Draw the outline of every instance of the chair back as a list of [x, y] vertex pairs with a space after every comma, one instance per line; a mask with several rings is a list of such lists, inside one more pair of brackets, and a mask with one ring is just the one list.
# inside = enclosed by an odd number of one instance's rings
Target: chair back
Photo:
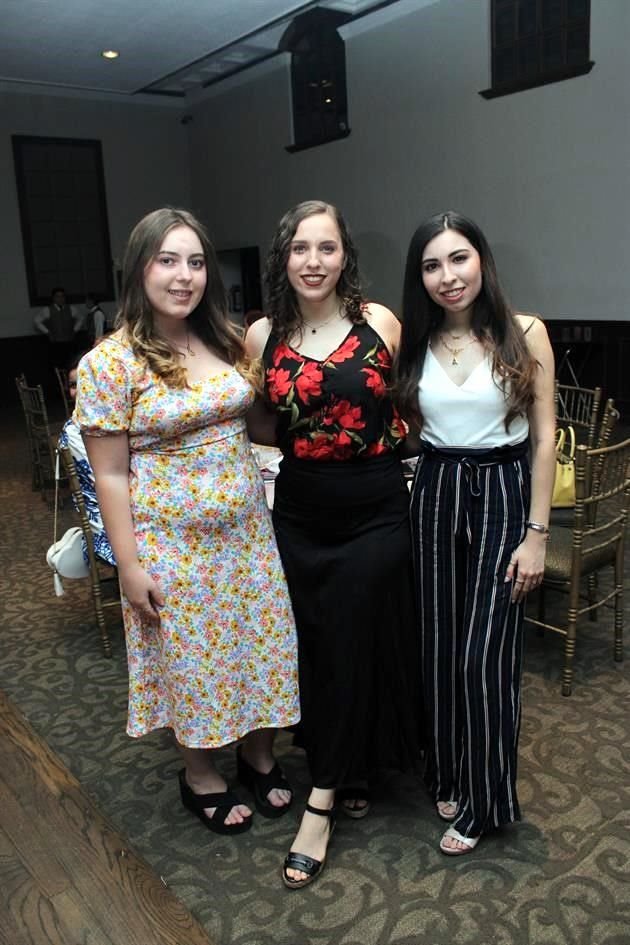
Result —
[[[74, 506], [77, 512], [82, 532], [85, 539], [88, 558], [90, 584], [97, 623], [101, 636], [105, 657], [111, 657], [111, 643], [105, 619], [104, 609], [114, 607], [119, 608], [118, 584], [116, 570], [107, 565], [100, 566], [96, 555], [92, 530], [72, 453], [67, 446], [58, 445], [57, 449], [60, 456], [67, 479]], [[104, 600], [102, 590], [105, 583], [113, 584], [116, 594], [114, 599]], [[101, 572], [101, 567], [107, 568], [109, 573], [105, 578]]]
[[576, 452], [576, 499], [573, 543], [574, 559], [595, 554], [599, 560], [623, 550], [626, 523], [630, 501], [630, 438], [619, 443], [590, 450], [583, 446], [578, 446]]
[[72, 413], [72, 407], [69, 400], [68, 375], [69, 372], [65, 369], [55, 366], [54, 369], [61, 394], [66, 418], [70, 417]]
[[602, 393], [601, 387], [591, 389], [560, 384], [556, 381], [554, 394], [556, 418], [559, 424], [564, 426], [570, 425], [576, 428], [576, 436], [589, 448], [594, 447], [597, 430], [598, 416]]
[[[613, 609], [613, 653], [615, 661], [622, 661], [624, 612], [623, 604], [625, 535], [630, 505], [630, 438], [622, 442], [591, 449], [583, 445], [577, 446], [575, 461], [576, 483], [576, 502], [571, 527], [554, 529], [552, 542], [546, 556], [544, 580], [539, 590], [536, 616], [526, 615], [525, 620], [541, 629], [556, 632], [564, 637], [564, 665], [562, 677], [562, 694], [571, 695], [578, 622], [586, 614], [593, 621], [601, 610], [606, 617]], [[566, 596], [566, 607], [547, 618], [545, 611], [545, 594], [546, 590], [560, 592]], [[612, 574], [612, 581], [598, 581], [598, 572], [603, 569]], [[587, 584], [587, 596], [582, 592]]]
[[31, 457], [33, 476], [33, 488], [44, 491], [47, 486], [54, 482], [55, 462], [54, 451], [44, 394], [41, 385], [28, 386], [23, 374], [16, 378], [16, 384], [24, 415]]
[[614, 400], [610, 397], [606, 402], [603, 409], [598, 432], [594, 446], [600, 448], [608, 445], [614, 429], [620, 418], [620, 414], [614, 405]]

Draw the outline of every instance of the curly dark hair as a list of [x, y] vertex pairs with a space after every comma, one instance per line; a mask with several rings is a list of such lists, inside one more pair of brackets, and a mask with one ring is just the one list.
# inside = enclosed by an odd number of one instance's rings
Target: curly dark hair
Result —
[[454, 230], [464, 236], [479, 254], [482, 271], [482, 287], [473, 307], [472, 330], [492, 354], [494, 374], [500, 377], [503, 389], [509, 384], [508, 409], [505, 421], [506, 430], [514, 417], [525, 414], [534, 401], [534, 383], [537, 363], [529, 351], [525, 337], [500, 286], [493, 254], [483, 233], [472, 220], [455, 211], [446, 211], [428, 218], [414, 232], [409, 246], [404, 278], [401, 341], [395, 364], [395, 382], [399, 407], [405, 419], [420, 428], [423, 422], [418, 403], [418, 385], [430, 336], [441, 326], [444, 316], [442, 308], [430, 298], [423, 284], [421, 264], [423, 250], [428, 243], [446, 229]]
[[336, 292], [343, 305], [345, 314], [353, 324], [364, 322], [363, 309], [365, 302], [361, 288], [358, 264], [358, 253], [347, 225], [341, 213], [335, 206], [320, 200], [308, 200], [300, 203], [286, 212], [279, 222], [267, 257], [264, 275], [269, 315], [273, 331], [280, 339], [285, 340], [295, 333], [303, 330], [304, 321], [295, 292], [288, 279], [287, 267], [292, 241], [299, 225], [305, 219], [318, 214], [327, 213], [332, 217], [338, 228], [345, 257], [345, 264], [336, 287]]

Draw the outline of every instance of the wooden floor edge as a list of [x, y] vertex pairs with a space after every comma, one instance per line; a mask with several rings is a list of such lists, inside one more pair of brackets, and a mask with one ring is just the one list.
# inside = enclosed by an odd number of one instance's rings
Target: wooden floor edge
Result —
[[[160, 945], [214, 945], [201, 925], [184, 904], [145, 860], [131, 849], [129, 843], [101, 811], [77, 779], [35, 730], [21, 711], [4, 691], [0, 689], [0, 742], [2, 749], [19, 761], [20, 766], [27, 768], [39, 787], [63, 802], [70, 798], [79, 805], [90, 824], [91, 831], [99, 834], [102, 839], [102, 849], [86, 843], [81, 852], [87, 858], [98, 858], [98, 871], [105, 874], [112, 894], [117, 896], [121, 907], [137, 920], [139, 911], [145, 911], [147, 933], [152, 937], [146, 941], [154, 942], [158, 932]], [[73, 842], [81, 844], [84, 838], [73, 834]], [[3, 813], [0, 804], [0, 829], [3, 825]], [[24, 806], [28, 810], [28, 798], [24, 797]], [[160, 924], [160, 913], [164, 919], [164, 924]]]

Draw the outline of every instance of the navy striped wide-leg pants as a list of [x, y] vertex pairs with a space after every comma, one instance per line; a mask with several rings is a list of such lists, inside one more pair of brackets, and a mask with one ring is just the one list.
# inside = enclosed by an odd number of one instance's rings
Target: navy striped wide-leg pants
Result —
[[511, 554], [523, 539], [529, 504], [529, 467], [522, 450], [516, 460], [483, 462], [490, 455], [427, 449], [419, 459], [413, 487], [411, 509], [415, 572], [422, 626], [424, 692], [428, 741], [425, 780], [435, 800], [457, 800], [460, 808], [453, 825], [463, 836], [476, 837], [491, 827], [521, 819], [516, 792], [517, 748], [520, 720], [520, 683], [522, 659], [522, 604], [511, 604], [512, 583], [503, 581]]

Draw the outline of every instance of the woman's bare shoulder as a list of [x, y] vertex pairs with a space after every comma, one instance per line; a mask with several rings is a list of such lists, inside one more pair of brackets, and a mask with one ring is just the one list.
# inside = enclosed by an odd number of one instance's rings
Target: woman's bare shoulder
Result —
[[244, 342], [247, 355], [252, 358], [261, 358], [268, 339], [271, 333], [272, 327], [271, 320], [267, 317], [259, 319], [252, 324], [247, 331]]
[[400, 337], [400, 322], [394, 313], [387, 307], [378, 303], [372, 302], [368, 302], [363, 309], [363, 313], [368, 323], [384, 341], [389, 350], [393, 353], [398, 346]]

